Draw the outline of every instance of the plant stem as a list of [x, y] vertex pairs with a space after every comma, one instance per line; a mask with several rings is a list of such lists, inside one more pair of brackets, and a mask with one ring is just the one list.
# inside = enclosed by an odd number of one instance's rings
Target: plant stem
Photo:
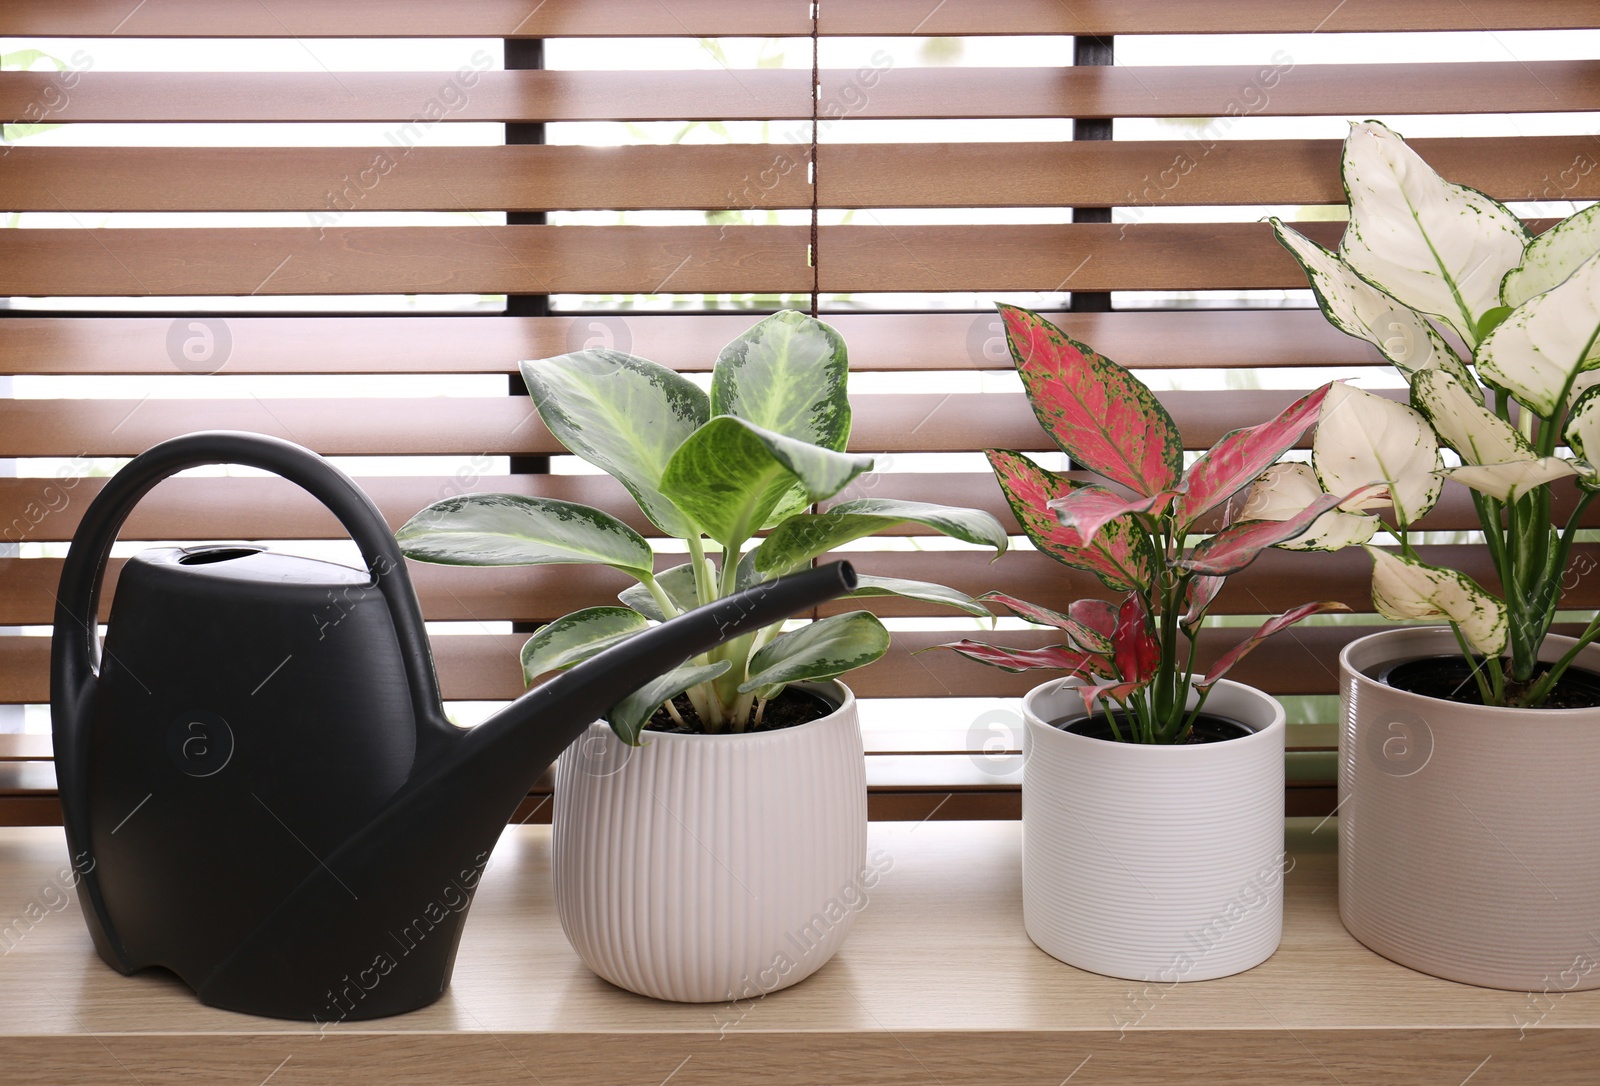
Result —
[[648, 576], [643, 583], [649, 591], [666, 619], [676, 618], [680, 613], [658, 581], [654, 576]]

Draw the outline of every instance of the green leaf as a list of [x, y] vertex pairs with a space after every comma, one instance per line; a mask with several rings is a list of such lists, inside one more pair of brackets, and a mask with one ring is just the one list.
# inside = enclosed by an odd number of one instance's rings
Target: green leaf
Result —
[[711, 415], [732, 415], [766, 430], [838, 452], [845, 451], [851, 428], [851, 412], [846, 389], [848, 366], [845, 342], [832, 327], [801, 313], [788, 309], [768, 317], [724, 347], [714, 367], [710, 395]]
[[878, 618], [867, 611], [856, 611], [822, 618], [780, 635], [756, 653], [749, 667], [750, 677], [738, 687], [740, 693], [751, 693], [766, 687], [797, 681], [830, 679], [875, 661], [884, 655], [889, 646], [889, 633]]
[[1502, 300], [1508, 305], [1515, 307], [1561, 283], [1579, 266], [1600, 251], [1600, 204], [1596, 204], [1574, 214], [1533, 239], [1526, 247], [1520, 265], [1506, 275], [1501, 285]]
[[840, 598], [860, 598], [890, 595], [952, 607], [977, 617], [988, 619], [993, 617], [983, 604], [958, 590], [933, 583], [899, 578], [857, 574], [857, 589]]
[[643, 581], [653, 570], [653, 553], [647, 541], [623, 522], [596, 508], [555, 499], [507, 494], [467, 494], [441, 500], [420, 511], [395, 533], [406, 557], [434, 563], [481, 566], [560, 564], [599, 564], [613, 567]]
[[651, 623], [642, 615], [627, 607], [601, 606], [576, 611], [543, 626], [526, 642], [521, 651], [521, 660], [525, 681], [531, 684], [535, 678], [547, 672], [569, 668], [649, 627]]
[[723, 660], [709, 665], [685, 665], [653, 679], [612, 707], [605, 716], [618, 738], [630, 745], [638, 745], [640, 733], [653, 714], [666, 702], [692, 687], [719, 677], [732, 667], [729, 661]]
[[872, 466], [872, 458], [848, 455], [777, 434], [731, 416], [717, 416], [691, 435], [671, 457], [661, 478], [662, 492], [730, 553], [738, 550], [762, 525], [793, 486], [799, 484], [809, 502], [831, 497]]
[[753, 553], [755, 568], [760, 573], [787, 572], [843, 544], [907, 522], [918, 523], [965, 542], [992, 547], [998, 558], [1007, 548], [1007, 536], [996, 518], [980, 510], [890, 499], [868, 498], [839, 503], [821, 514], [794, 515], [777, 526]]
[[1379, 613], [1390, 619], [1446, 618], [1458, 627], [1470, 645], [1477, 651], [1491, 656], [1498, 655], [1506, 645], [1508, 628], [1506, 611], [1502, 603], [1460, 572], [1429, 566], [1417, 560], [1393, 554], [1380, 548], [1368, 546], [1367, 550], [1374, 559], [1373, 602]]
[[1473, 189], [1445, 181], [1385, 125], [1370, 121], [1353, 124], [1343, 149], [1343, 178], [1350, 205], [1350, 220], [1340, 244], [1340, 254], [1356, 272], [1408, 307], [1440, 317], [1469, 344], [1477, 343], [1476, 332], [1490, 311], [1501, 305], [1501, 279], [1521, 262], [1529, 236], [1522, 222], [1499, 202]]
[[[696, 608], [698, 604], [697, 588], [692, 563], [684, 563], [656, 575], [656, 582], [680, 613]], [[635, 584], [619, 593], [619, 600], [628, 607], [655, 621], [667, 621], [654, 596], [645, 584]]]
[[1399, 527], [1413, 523], [1436, 504], [1443, 483], [1437, 472], [1443, 467], [1436, 436], [1424, 417], [1412, 407], [1339, 383], [1334, 385], [1324, 402], [1313, 444], [1313, 466], [1325, 492], [1344, 495], [1374, 482], [1387, 485]]
[[1480, 344], [1476, 359], [1484, 381], [1507, 391], [1521, 403], [1548, 419], [1563, 414], [1579, 372], [1600, 363], [1600, 257], [1591, 257], [1559, 285], [1521, 305]]
[[682, 538], [695, 532], [692, 523], [660, 492], [662, 470], [678, 447], [710, 418], [708, 396], [698, 386], [664, 366], [611, 350], [588, 350], [521, 364], [521, 371], [543, 423], [568, 450], [612, 475], [628, 489], [652, 523], [668, 534]]
[[1346, 334], [1372, 344], [1405, 375], [1436, 368], [1447, 369], [1466, 381], [1471, 379], [1463, 363], [1428, 320], [1356, 274], [1344, 260], [1275, 219], [1270, 220], [1277, 238], [1301, 265], [1321, 309], [1328, 321]]

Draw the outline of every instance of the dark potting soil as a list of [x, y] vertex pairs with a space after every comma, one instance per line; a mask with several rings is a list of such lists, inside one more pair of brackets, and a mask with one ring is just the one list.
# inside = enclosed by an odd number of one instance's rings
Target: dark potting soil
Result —
[[[1395, 663], [1379, 671], [1374, 677], [1392, 687], [1420, 695], [1463, 704], [1483, 705], [1482, 699], [1471, 669], [1481, 664], [1481, 657], [1470, 662], [1460, 655], [1413, 658]], [[1600, 673], [1569, 666], [1541, 708], [1564, 709], [1600, 707]], [[1548, 669], [1542, 669], [1534, 677], [1535, 681]]]
[[[821, 718], [835, 711], [837, 707], [823, 698], [807, 691], [790, 686], [767, 704], [760, 725], [747, 730], [762, 732], [775, 731], [804, 724]], [[673, 704], [684, 721], [684, 726], [680, 726], [663, 708], [657, 710], [645, 727], [650, 731], [674, 734], [701, 734], [705, 730], [700, 718], [685, 694], [673, 699]]]
[[[1253, 734], [1252, 729], [1230, 718], [1204, 713], [1196, 717], [1189, 737], [1181, 746], [1227, 741]], [[1051, 722], [1054, 726], [1071, 733], [1108, 741], [1117, 741], [1103, 712], [1092, 716], [1080, 715]], [[1125, 713], [1115, 714], [1125, 742], [1131, 733]]]

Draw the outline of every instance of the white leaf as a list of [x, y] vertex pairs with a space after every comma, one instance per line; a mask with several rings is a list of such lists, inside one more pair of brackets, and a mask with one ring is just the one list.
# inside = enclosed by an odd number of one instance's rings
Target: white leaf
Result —
[[1495, 657], [1504, 649], [1507, 637], [1507, 618], [1504, 606], [1463, 574], [1426, 565], [1418, 561], [1393, 554], [1380, 548], [1367, 546], [1374, 560], [1373, 601], [1380, 614], [1391, 619], [1418, 619], [1443, 617], [1456, 624], [1473, 650]]
[[1278, 240], [1295, 256], [1305, 272], [1323, 313], [1332, 324], [1349, 335], [1371, 343], [1404, 374], [1435, 368], [1445, 368], [1465, 378], [1467, 373], [1462, 362], [1429, 321], [1357, 275], [1344, 261], [1273, 217], [1271, 221]]
[[1529, 235], [1519, 219], [1501, 204], [1478, 191], [1445, 181], [1386, 126], [1371, 121], [1353, 124], [1344, 146], [1343, 176], [1350, 203], [1350, 221], [1340, 245], [1340, 253], [1359, 274], [1411, 308], [1441, 317], [1469, 344], [1477, 343], [1477, 330], [1485, 314], [1500, 305], [1500, 286], [1505, 275], [1520, 264]]
[[[1248, 493], [1243, 511], [1237, 519], [1287, 520], [1298, 514], [1324, 493], [1311, 466], [1301, 463], [1287, 462], [1274, 465], [1255, 481]], [[1378, 528], [1377, 516], [1343, 511], [1342, 507], [1328, 511], [1316, 519], [1304, 534], [1276, 545], [1282, 549], [1331, 551], [1368, 541]], [[1360, 507], [1372, 503], [1387, 504], [1386, 498], [1373, 499], [1369, 496], [1349, 503]]]
[[1595, 392], [1592, 387], [1574, 402], [1565, 432], [1566, 440], [1577, 454], [1592, 465], [1600, 467], [1596, 462], [1600, 457], [1600, 392]]
[[1474, 489], [1508, 503], [1553, 480], [1581, 474], [1572, 461], [1557, 457], [1545, 457], [1485, 465], [1457, 467], [1446, 472], [1449, 477]]
[[1559, 285], [1519, 306], [1478, 346], [1477, 363], [1484, 380], [1510, 392], [1514, 398], [1546, 418], [1556, 416], [1569, 399], [1577, 374], [1591, 363], [1600, 363], [1595, 341], [1600, 333], [1600, 256], [1590, 258]]
[[1496, 464], [1529, 459], [1535, 456], [1535, 450], [1516, 428], [1486, 408], [1474, 382], [1471, 391], [1452, 375], [1441, 371], [1416, 374], [1412, 380], [1412, 400], [1415, 407], [1426, 417], [1438, 436], [1468, 464]]
[[1520, 265], [1507, 274], [1501, 286], [1503, 304], [1515, 307], [1563, 282], [1580, 265], [1600, 251], [1600, 203], [1576, 213], [1535, 238], [1526, 248]]
[[1422, 415], [1410, 407], [1341, 383], [1334, 385], [1324, 401], [1314, 441], [1312, 463], [1323, 488], [1329, 493], [1346, 494], [1368, 484], [1386, 485], [1394, 507], [1397, 527], [1405, 527], [1413, 523], [1436, 504], [1443, 483], [1437, 472], [1442, 468], [1437, 437]]

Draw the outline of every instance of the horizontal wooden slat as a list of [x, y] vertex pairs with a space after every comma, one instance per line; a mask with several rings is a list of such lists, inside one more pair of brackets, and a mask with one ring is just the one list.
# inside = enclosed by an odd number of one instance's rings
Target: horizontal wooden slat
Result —
[[[605, 602], [633, 582], [616, 571], [546, 567], [477, 568], [413, 565], [412, 574], [427, 619], [446, 621], [545, 621], [576, 609]], [[894, 552], [860, 551], [846, 555], [861, 572], [940, 582], [974, 595], [995, 589], [1063, 610], [1076, 598], [1114, 598], [1091, 574], [1067, 570], [1040, 554], [1021, 551], [991, 565], [988, 555], [979, 551]], [[1311, 554], [1269, 551], [1247, 570], [1232, 577], [1213, 610], [1217, 614], [1272, 614], [1315, 598], [1340, 601], [1359, 612], [1370, 612], [1371, 562], [1364, 552], [1354, 548], [1332, 554]], [[60, 559], [0, 559], [0, 625], [37, 625], [52, 622]], [[1461, 571], [1487, 585], [1495, 582], [1485, 547], [1452, 545], [1419, 548], [1422, 560]], [[892, 597], [829, 604], [825, 612], [865, 606], [884, 616], [951, 616], [951, 610]], [[1600, 604], [1600, 577], [1574, 576], [1561, 606], [1583, 610]], [[114, 582], [121, 560], [108, 566], [108, 578]], [[663, 568], [673, 563], [668, 555], [657, 561]], [[111, 596], [106, 592], [102, 606], [109, 608]], [[1596, 545], [1586, 543], [1587, 553], [1594, 555]]]
[[[760, 318], [750, 313], [699, 314], [597, 313], [555, 317], [208, 317], [227, 329], [227, 353], [197, 364], [182, 357], [182, 342], [198, 333], [187, 326], [202, 316], [74, 318], [17, 316], [14, 311], [0, 321], [0, 374], [172, 374], [213, 369], [222, 374], [301, 373], [516, 373], [519, 362], [594, 346], [625, 350], [683, 371], [709, 371], [722, 347]], [[1317, 310], [1173, 311], [1044, 314], [1075, 338], [1130, 366], [1149, 369], [1385, 365], [1372, 347], [1333, 328]], [[987, 313], [823, 314], [847, 340], [852, 371], [1012, 370], [997, 313]]]
[[[811, 32], [805, 6], [732, 0], [676, 0], [671, 5], [648, 0], [550, 0], [530, 6], [527, 0], [458, 0], [444, 8], [434, 0], [389, 0], [382, 4], [331, 4], [317, 0], [275, 0], [269, 11], [252, 0], [147, 0], [129, 13], [125, 0], [83, 0], [68, 6], [45, 0], [10, 0], [0, 19], [0, 34], [184, 37], [321, 37], [422, 36], [428, 37], [801, 36]], [[833, 4], [822, 15], [820, 30], [825, 36], [854, 35], [1118, 34], [1256, 32], [1336, 32], [1402, 30], [1503, 30], [1583, 27], [1600, 20], [1592, 4], [1570, 0], [1519, 0], [1514, 4], [1484, 0], [1396, 4], [1389, 0], [1346, 0], [1329, 13], [1326, 0], [1281, 0], [1266, 6], [1255, 0], [1214, 0], [1202, 9], [1168, 0], [1079, 0], [1069, 5], [1050, 0], [945, 0], [929, 12], [927, 0], [874, 0], [869, 4]]]
[[[30, 211], [302, 211], [331, 226], [350, 211], [632, 209], [754, 209], [810, 207], [804, 150], [782, 145], [600, 147], [544, 146], [372, 148], [174, 148], [22, 147], [12, 149], [0, 178], [0, 207]], [[829, 144], [819, 149], [820, 203], [831, 208], [1237, 205], [1343, 203], [1338, 140], [1221, 140], [1198, 137], [1188, 140], [933, 144]], [[1589, 199], [1600, 195], [1600, 141], [1591, 135], [1413, 140], [1411, 145], [1441, 174], [1504, 200]]]
[[[200, 73], [88, 72], [73, 75], [69, 94], [63, 94], [60, 73], [15, 72], [0, 79], [0, 120], [34, 120], [48, 102], [51, 122], [414, 122], [414, 129], [396, 128], [395, 143], [419, 143], [428, 124], [444, 121], [532, 122], [771, 119], [799, 120], [811, 117], [810, 73], [799, 70], [617, 71], [473, 71], [465, 76], [448, 73]], [[833, 119], [1291, 116], [1582, 111], [1600, 107], [1600, 62], [1580, 61], [1244, 66], [1005, 68], [885, 68], [822, 72], [822, 116]]]
[[[132, 456], [163, 439], [202, 429], [251, 429], [297, 441], [327, 455], [533, 454], [565, 451], [544, 428], [529, 398], [505, 397], [398, 398], [366, 401], [336, 398], [312, 399], [0, 399], [0, 456]], [[1030, 451], [1052, 448], [1021, 394], [865, 394], [855, 397], [851, 447], [870, 452], [970, 451], [994, 446]], [[1294, 390], [1164, 392], [1160, 395], [1190, 446], [1205, 449], [1243, 420], [1267, 420], [1297, 398]]]
[[[399, 293], [756, 293], [810, 291], [806, 228], [779, 226], [482, 226], [470, 227], [79, 229], [29, 229], [0, 231], [0, 295], [251, 295]], [[961, 226], [838, 226], [823, 228], [819, 242], [821, 289], [827, 292], [949, 292], [987, 290], [1303, 289], [1304, 274], [1263, 222]], [[1343, 228], [1341, 223], [1305, 223], [1304, 234], [1334, 244]]]
[[[549, 0], [535, 4], [525, 0], [386, 0], [382, 3], [328, 3], [324, 0], [274, 0], [269, 9], [251, 0], [149, 0], [130, 9], [129, 0], [76, 0], [71, 5], [45, 0], [10, 0], [0, 12], [0, 33], [11, 35], [60, 35], [148, 37], [423, 37], [802, 36], [811, 32], [806, 6], [741, 0]], [[1465, 0], [1395, 3], [1390, 0], [1346, 0], [1329, 11], [1329, 0], [1212, 0], [1204, 5], [1156, 0], [945, 0], [930, 9], [929, 0], [876, 0], [831, 5], [821, 14], [820, 31], [825, 35], [1152, 34], [1184, 33], [1499, 30], [1585, 27], [1600, 21], [1594, 4], [1575, 0]]]
[[[164, 481], [143, 498], [119, 533], [124, 540], [301, 539], [345, 538], [346, 533], [332, 514], [290, 483], [274, 478], [181, 478]], [[491, 492], [533, 495], [595, 505], [651, 538], [661, 535], [618, 482], [601, 475], [486, 475], [467, 467], [460, 476], [391, 477], [375, 475], [358, 480], [394, 529], [430, 502], [464, 493]], [[106, 483], [103, 478], [77, 479], [69, 472], [63, 477], [0, 478], [0, 543], [69, 541], [90, 501]], [[938, 473], [884, 471], [865, 476], [839, 495], [839, 500], [879, 496], [981, 508], [999, 518], [1013, 536], [1021, 531], [992, 476], [986, 472]], [[1437, 506], [1416, 524], [1421, 531], [1476, 531], [1479, 522], [1466, 487], [1450, 486]], [[1554, 514], [1563, 524], [1576, 500], [1575, 486], [1556, 486]], [[907, 524], [892, 531], [893, 535], [925, 536], [935, 534], [932, 528]], [[1600, 527], [1600, 506], [1591, 506], [1583, 518], [1586, 526]], [[1104, 482], [1097, 476], [1084, 472], [1073, 474], [1084, 481]]]

